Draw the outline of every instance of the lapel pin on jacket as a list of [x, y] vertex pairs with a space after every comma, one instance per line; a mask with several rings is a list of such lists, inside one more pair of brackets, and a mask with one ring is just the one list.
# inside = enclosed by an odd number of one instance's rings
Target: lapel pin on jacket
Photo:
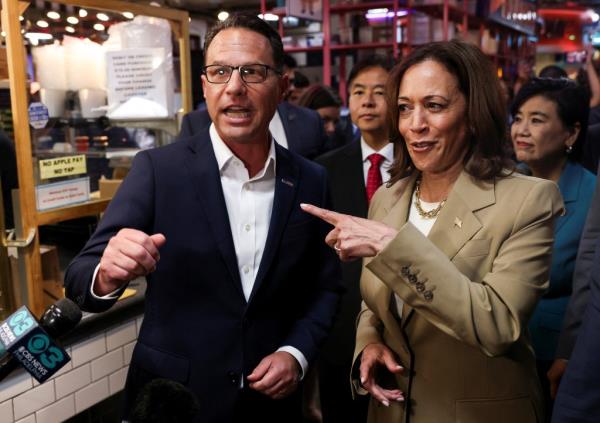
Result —
[[462, 228], [462, 220], [461, 220], [457, 217], [455, 217], [454, 224], [456, 226], [459, 228]]
[[291, 187], [294, 187], [294, 183], [291, 181], [283, 178], [282, 177], [281, 182]]

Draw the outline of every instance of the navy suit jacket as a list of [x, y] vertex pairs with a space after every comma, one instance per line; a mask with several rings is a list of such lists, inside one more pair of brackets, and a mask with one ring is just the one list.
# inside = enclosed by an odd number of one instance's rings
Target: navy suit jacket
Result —
[[529, 326], [532, 342], [537, 358], [541, 360], [554, 360], [564, 317], [572, 290], [573, 277], [578, 248], [594, 192], [597, 177], [579, 164], [568, 160], [558, 182], [559, 189], [563, 198], [565, 207], [565, 214], [556, 219], [554, 231], [554, 239], [550, 276], [550, 282], [548, 290], [538, 304], [529, 322]]
[[589, 302], [584, 316], [582, 325], [565, 373], [560, 384], [554, 407], [552, 421], [554, 423], [597, 423], [600, 419], [600, 240], [597, 241], [595, 251], [594, 262], [590, 276], [590, 293]]
[[[361, 143], [360, 138], [347, 145], [327, 153], [317, 158], [316, 162], [323, 165], [327, 170], [329, 178], [333, 210], [346, 214], [366, 218], [368, 211], [368, 203], [364, 179]], [[322, 357], [326, 361], [340, 365], [347, 365], [349, 372], [353, 357], [356, 328], [356, 318], [360, 310], [361, 301], [360, 286], [360, 279], [362, 264], [362, 259], [349, 262], [342, 263], [342, 272], [344, 284], [346, 289], [340, 305], [339, 316], [323, 348]]]
[[[287, 139], [289, 149], [306, 158], [312, 159], [324, 152], [327, 147], [328, 139], [324, 129], [322, 121], [319, 114], [315, 111], [307, 108], [296, 106], [287, 102], [283, 102], [278, 105], [277, 110], [280, 116]], [[209, 127], [211, 123], [211, 119], [206, 108], [187, 113], [183, 118], [179, 137], [182, 138], [201, 133]]]
[[[66, 294], [84, 310], [96, 312], [108, 309], [115, 301], [94, 298], [89, 291], [93, 273], [110, 238], [123, 227], [134, 228], [149, 234], [162, 233], [166, 238], [155, 273], [148, 275], [144, 318], [132, 359], [126, 385], [126, 416], [141, 386], [158, 376], [181, 382], [197, 395], [201, 405], [203, 422], [237, 422], [232, 412], [240, 394], [240, 378], [249, 375], [261, 359], [285, 345], [297, 347], [311, 364], [332, 323], [341, 290], [338, 258], [323, 241], [329, 226], [299, 209], [299, 203], [304, 202], [329, 207], [325, 169], [276, 145], [276, 179], [273, 208], [265, 249], [251, 296], [247, 303], [243, 294], [235, 251], [217, 164], [207, 128], [203, 134], [137, 155], [130, 172], [108, 207], [95, 233], [67, 269], [65, 277]], [[295, 421], [300, 411], [299, 390], [285, 400], [273, 401], [259, 394], [254, 403], [261, 411], [262, 421]]]

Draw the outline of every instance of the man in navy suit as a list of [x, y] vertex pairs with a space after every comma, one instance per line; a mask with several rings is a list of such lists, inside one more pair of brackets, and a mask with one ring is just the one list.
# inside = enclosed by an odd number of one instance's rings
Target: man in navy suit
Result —
[[[278, 105], [269, 125], [272, 134], [279, 144], [304, 157], [311, 159], [326, 151], [328, 140], [321, 118], [317, 112], [304, 107], [300, 107], [285, 101]], [[211, 119], [207, 109], [203, 108], [186, 114], [183, 118], [179, 138], [187, 137], [200, 133], [210, 126]]]
[[66, 271], [67, 295], [88, 311], [102, 311], [110, 307], [130, 280], [144, 275], [147, 280], [145, 315], [130, 366], [125, 389], [125, 418], [141, 388], [156, 377], [179, 381], [198, 397], [203, 422], [301, 422], [301, 397], [297, 388], [331, 327], [341, 288], [337, 256], [322, 242], [328, 228], [299, 208], [300, 202], [328, 204], [326, 170], [279, 146], [269, 134], [268, 124], [287, 85], [287, 78], [281, 75], [283, 48], [279, 34], [254, 15], [237, 15], [217, 24], [205, 37], [206, 64], [202, 80], [212, 125], [184, 141], [138, 154], [128, 175], [107, 210], [94, 235]]
[[590, 282], [589, 301], [574, 349], [567, 366], [565, 374], [560, 384], [553, 411], [552, 422], [561, 423], [595, 423], [600, 421], [600, 238], [596, 244], [594, 262], [590, 274]]

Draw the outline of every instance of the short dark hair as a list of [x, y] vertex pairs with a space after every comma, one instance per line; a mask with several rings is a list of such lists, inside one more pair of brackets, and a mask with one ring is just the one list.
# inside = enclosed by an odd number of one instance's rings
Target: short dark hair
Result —
[[465, 157], [464, 168], [467, 173], [479, 180], [490, 180], [507, 174], [506, 170], [514, 170], [514, 164], [510, 159], [509, 146], [506, 135], [506, 110], [503, 102], [498, 78], [489, 59], [476, 46], [457, 40], [446, 42], [433, 42], [414, 50], [399, 64], [391, 71], [386, 89], [391, 139], [397, 144], [395, 161], [390, 170], [390, 184], [414, 172], [415, 170], [404, 140], [398, 130], [399, 108], [397, 99], [401, 82], [408, 69], [428, 60], [437, 62], [456, 78], [460, 92], [464, 95], [467, 104], [465, 120], [469, 129], [468, 151]]
[[540, 96], [556, 104], [558, 116], [564, 126], [570, 130], [572, 130], [578, 122], [581, 127], [579, 134], [568, 157], [573, 160], [578, 160], [581, 156], [583, 146], [587, 131], [589, 115], [589, 96], [584, 88], [574, 81], [569, 79], [563, 78], [558, 79], [552, 78], [533, 78], [521, 87], [514, 100], [511, 106], [511, 114], [513, 117], [517, 114], [524, 103], [533, 97]]
[[341, 107], [342, 103], [338, 96], [328, 87], [319, 84], [315, 84], [308, 87], [301, 96], [298, 101], [298, 105], [301, 106], [316, 110], [327, 107]]
[[294, 57], [287, 53], [285, 53], [283, 59], [283, 65], [288, 68], [293, 69], [297, 67], [298, 66], [297, 63], [296, 59]]
[[310, 85], [310, 81], [308, 77], [304, 74], [296, 70], [294, 70], [294, 75], [292, 83], [296, 88], [305, 88], [309, 86]]
[[347, 85], [348, 89], [349, 89], [354, 79], [361, 73], [368, 69], [378, 67], [382, 68], [388, 72], [390, 72], [394, 65], [394, 60], [386, 56], [379, 55], [373, 54], [375, 55], [370, 55], [358, 61], [352, 68], [347, 79]]
[[567, 72], [562, 68], [556, 65], [548, 65], [541, 69], [538, 76], [541, 78], [567, 78], [568, 76]]
[[233, 28], [241, 28], [250, 30], [264, 36], [268, 40], [272, 50], [274, 65], [277, 70], [281, 72], [283, 70], [284, 58], [284, 52], [281, 38], [278, 33], [267, 23], [254, 14], [239, 13], [231, 15], [225, 20], [217, 23], [210, 28], [205, 36], [204, 49], [204, 55], [206, 56], [210, 45], [216, 35], [223, 30]]

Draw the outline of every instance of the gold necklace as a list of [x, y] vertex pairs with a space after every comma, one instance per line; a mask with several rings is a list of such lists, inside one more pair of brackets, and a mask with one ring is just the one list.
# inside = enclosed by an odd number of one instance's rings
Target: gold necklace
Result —
[[416, 180], [415, 189], [415, 206], [420, 216], [425, 219], [431, 219], [437, 217], [437, 216], [446, 202], [446, 199], [442, 200], [437, 207], [431, 210], [427, 211], [424, 210], [421, 205], [420, 192], [420, 182], [421, 182], [420, 178]]

